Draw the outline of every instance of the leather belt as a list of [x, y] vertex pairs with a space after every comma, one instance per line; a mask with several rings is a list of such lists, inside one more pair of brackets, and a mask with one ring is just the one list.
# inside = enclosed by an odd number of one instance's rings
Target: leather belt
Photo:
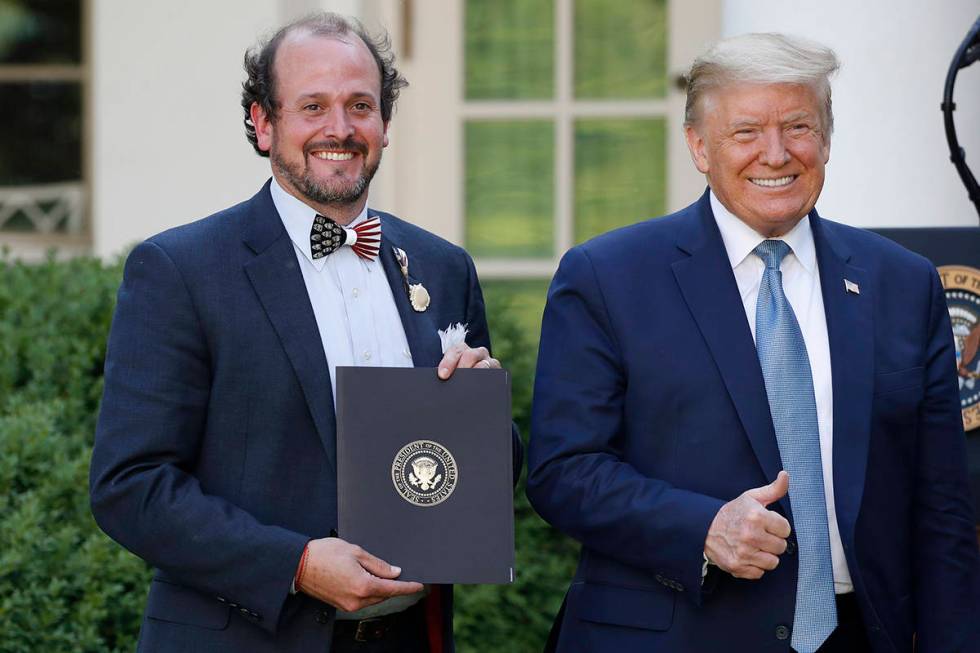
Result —
[[401, 612], [358, 620], [335, 620], [333, 635], [334, 639], [346, 639], [361, 642], [376, 641], [421, 628], [419, 624], [415, 622], [417, 612], [413, 606]]

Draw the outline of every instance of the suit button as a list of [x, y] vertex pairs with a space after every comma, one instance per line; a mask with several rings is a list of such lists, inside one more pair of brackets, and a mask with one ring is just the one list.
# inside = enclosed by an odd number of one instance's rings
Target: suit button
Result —
[[682, 592], [684, 591], [684, 587], [683, 584], [679, 583], [675, 583], [675, 588], [677, 591]]
[[789, 638], [790, 634], [790, 627], [781, 624], [776, 627], [775, 631], [775, 635], [778, 640], [785, 640]]
[[327, 624], [330, 620], [330, 616], [327, 611], [318, 611], [315, 617], [315, 621], [320, 624]]
[[785, 553], [791, 555], [795, 554], [797, 546], [794, 540], [787, 540], [787, 545]]

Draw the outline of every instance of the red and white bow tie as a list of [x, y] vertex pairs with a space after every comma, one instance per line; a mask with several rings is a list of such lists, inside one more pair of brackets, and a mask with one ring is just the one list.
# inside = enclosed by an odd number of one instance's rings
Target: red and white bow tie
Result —
[[343, 246], [350, 246], [359, 257], [369, 261], [373, 260], [377, 257], [380, 246], [381, 226], [380, 217], [370, 218], [351, 228], [341, 226], [331, 219], [317, 214], [314, 219], [310, 235], [312, 258], [317, 259], [324, 257]]

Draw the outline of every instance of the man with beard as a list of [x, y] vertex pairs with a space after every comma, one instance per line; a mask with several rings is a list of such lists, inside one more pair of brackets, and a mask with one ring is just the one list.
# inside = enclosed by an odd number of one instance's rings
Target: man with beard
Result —
[[[395, 100], [406, 82], [395, 69], [386, 38], [373, 41], [358, 23], [327, 13], [289, 24], [246, 55], [242, 101], [247, 137], [258, 153], [271, 159], [273, 178], [251, 199], [205, 219], [155, 236], [135, 248], [127, 262], [108, 346], [104, 396], [90, 471], [93, 514], [106, 533], [155, 567], [140, 637], [140, 651], [452, 651], [451, 588], [398, 581], [399, 568], [335, 536], [337, 496], [335, 469], [335, 369], [342, 365], [438, 367], [442, 379], [459, 367], [500, 367], [491, 355], [483, 302], [473, 263], [465, 251], [391, 215], [367, 209], [367, 190], [380, 161]], [[438, 331], [454, 323], [468, 324], [468, 341], [441, 351]], [[519, 467], [520, 451], [515, 438], [515, 465]]]

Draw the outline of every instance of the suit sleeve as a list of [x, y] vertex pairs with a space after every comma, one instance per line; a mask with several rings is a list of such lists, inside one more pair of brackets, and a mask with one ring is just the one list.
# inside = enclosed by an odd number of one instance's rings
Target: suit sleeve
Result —
[[918, 413], [917, 468], [913, 529], [915, 596], [916, 612], [918, 616], [917, 646], [920, 651], [953, 651], [980, 650], [980, 633], [976, 627], [980, 619], [980, 586], [977, 542], [965, 463], [966, 453], [957, 382], [955, 356], [951, 325], [942, 287], [936, 272], [931, 267], [931, 299], [925, 363], [925, 397]]
[[[468, 291], [467, 312], [468, 344], [473, 347], [486, 347], [488, 351], [492, 352], [489, 330], [486, 317], [484, 301], [476, 270], [472, 260], [469, 255], [464, 253], [468, 278]], [[523, 445], [516, 424], [512, 423], [512, 452], [513, 480], [515, 487], [518, 482], [523, 462]]]
[[628, 429], [624, 401], [628, 377], [594, 269], [585, 251], [576, 247], [565, 255], [550, 288], [543, 321], [534, 392], [527, 492], [532, 505], [545, 519], [586, 546], [618, 561], [680, 583], [694, 602], [702, 601], [701, 574], [705, 534], [724, 501], [675, 487], [660, 479], [647, 477], [622, 458], [623, 442]]
[[274, 633], [307, 537], [276, 526], [265, 525], [223, 498], [206, 493], [192, 473], [206, 424], [210, 385], [210, 364], [206, 337], [178, 268], [159, 246], [149, 241], [137, 247], [127, 261], [108, 343], [103, 401], [97, 427], [90, 473], [91, 508], [99, 526], [111, 537], [175, 581], [235, 605], [246, 617]]

